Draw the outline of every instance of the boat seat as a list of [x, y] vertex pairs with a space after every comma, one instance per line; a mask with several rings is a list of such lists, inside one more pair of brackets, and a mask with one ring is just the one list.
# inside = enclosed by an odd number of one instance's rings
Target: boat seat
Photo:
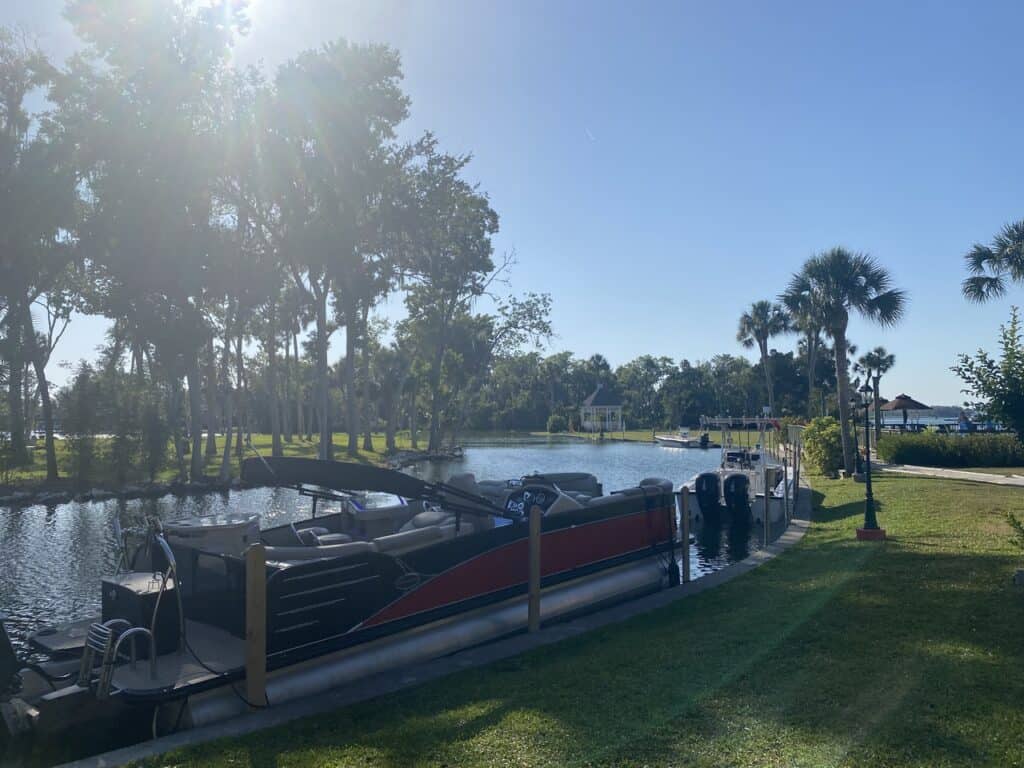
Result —
[[411, 520], [401, 527], [400, 532], [402, 532], [446, 524], [454, 519], [454, 515], [440, 508], [435, 507], [419, 513], [411, 518]]
[[299, 541], [302, 545], [315, 547], [319, 545], [319, 538], [315, 532], [311, 529], [294, 529]]
[[352, 537], [346, 534], [340, 533], [325, 533], [316, 537], [317, 539], [318, 546], [329, 546], [337, 544], [347, 543], [352, 541]]
[[445, 538], [445, 533], [439, 524], [427, 527], [417, 528], [375, 538], [373, 544], [378, 552], [396, 554], [429, 545]]
[[267, 560], [277, 562], [295, 562], [347, 556], [375, 551], [374, 543], [362, 541], [355, 541], [341, 544], [315, 547], [299, 546], [269, 546], [265, 547]]

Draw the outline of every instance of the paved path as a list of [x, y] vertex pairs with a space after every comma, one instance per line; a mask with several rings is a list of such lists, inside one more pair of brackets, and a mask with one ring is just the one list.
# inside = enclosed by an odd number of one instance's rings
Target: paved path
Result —
[[872, 461], [872, 467], [882, 471], [926, 477], [962, 480], [1011, 486], [1024, 486], [1024, 475], [1014, 475], [1008, 476], [945, 468], [928, 467], [912, 465], [885, 464], [877, 465]]

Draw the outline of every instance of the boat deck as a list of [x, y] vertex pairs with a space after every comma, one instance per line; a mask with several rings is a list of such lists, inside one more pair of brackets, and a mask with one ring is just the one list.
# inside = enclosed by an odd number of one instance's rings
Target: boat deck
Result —
[[[186, 632], [189, 648], [182, 648], [171, 654], [158, 656], [155, 677], [150, 676], [150, 663], [148, 659], [140, 659], [133, 670], [129, 662], [119, 666], [114, 670], [113, 685], [129, 696], [140, 696], [160, 692], [170, 693], [176, 690], [209, 681], [222, 673], [238, 669], [244, 666], [245, 652], [245, 640], [220, 629], [192, 621], [186, 621]], [[140, 638], [139, 643], [146, 642]]]

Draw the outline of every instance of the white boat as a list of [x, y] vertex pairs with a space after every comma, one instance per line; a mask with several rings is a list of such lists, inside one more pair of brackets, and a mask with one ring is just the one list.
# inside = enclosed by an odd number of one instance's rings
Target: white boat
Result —
[[[786, 516], [787, 488], [789, 483], [788, 499], [792, 499], [792, 477], [782, 462], [774, 457], [767, 447], [767, 440], [778, 426], [773, 418], [702, 418], [702, 429], [716, 428], [721, 430], [722, 437], [720, 466], [716, 469], [699, 473], [683, 485], [690, 490], [688, 502], [690, 519], [698, 519], [723, 508], [733, 514], [749, 512], [757, 522], [764, 522], [767, 488], [767, 508], [769, 520], [775, 522]], [[758, 435], [756, 442], [745, 442], [750, 424], [756, 424]], [[732, 430], [741, 424], [744, 430], [737, 435]]]
[[708, 434], [706, 430], [702, 430], [700, 435], [696, 438], [691, 436], [689, 428], [680, 428], [676, 434], [656, 434], [654, 437], [655, 442], [666, 447], [687, 448], [695, 448], [706, 449], [719, 447], [719, 445], [711, 442]]

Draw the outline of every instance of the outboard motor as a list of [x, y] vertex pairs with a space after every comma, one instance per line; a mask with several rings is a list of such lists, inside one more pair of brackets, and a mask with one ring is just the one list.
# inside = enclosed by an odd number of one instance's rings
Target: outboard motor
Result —
[[700, 509], [706, 516], [718, 511], [721, 495], [720, 477], [715, 473], [708, 473], [699, 474], [695, 482], [695, 492]]
[[708, 449], [709, 445], [709, 433], [705, 432], [700, 435], [699, 441], [699, 445], [701, 449]]
[[749, 494], [749, 478], [742, 474], [734, 474], [727, 477], [724, 482], [723, 491], [726, 507], [732, 514], [734, 518], [738, 516], [743, 517], [749, 517], [751, 513]]
[[0, 695], [13, 684], [15, 677], [22, 666], [15, 652], [4, 625], [5, 616], [0, 613]]

